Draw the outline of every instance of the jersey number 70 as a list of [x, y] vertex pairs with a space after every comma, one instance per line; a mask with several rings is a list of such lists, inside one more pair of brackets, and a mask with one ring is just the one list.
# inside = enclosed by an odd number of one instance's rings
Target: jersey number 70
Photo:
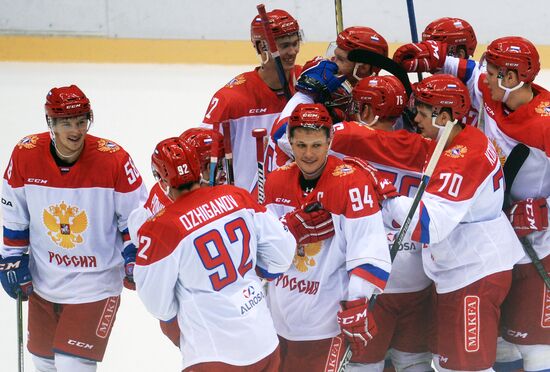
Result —
[[[219, 291], [228, 285], [234, 282], [238, 279], [238, 273], [242, 278], [253, 267], [253, 263], [250, 257], [250, 233], [245, 221], [239, 217], [225, 224], [224, 231], [227, 238], [231, 244], [227, 247], [224, 241], [222, 234], [219, 230], [211, 230], [200, 236], [194, 240], [194, 246], [205, 268], [210, 271], [215, 270], [209, 277], [214, 290]], [[228, 248], [232, 250], [236, 248], [242, 255], [238, 266], [236, 268]], [[238, 230], [241, 236], [237, 235]]]

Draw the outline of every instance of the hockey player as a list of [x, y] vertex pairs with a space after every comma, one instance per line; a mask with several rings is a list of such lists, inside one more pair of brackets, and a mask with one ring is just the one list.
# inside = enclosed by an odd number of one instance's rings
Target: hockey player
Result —
[[253, 371], [277, 371], [279, 366], [278, 342], [258, 273], [268, 279], [273, 279], [287, 270], [291, 263], [295, 248], [295, 239], [272, 214], [254, 201], [247, 191], [233, 186], [200, 187], [201, 173], [198, 153], [179, 138], [173, 137], [160, 142], [152, 155], [152, 167], [157, 178], [168, 187], [168, 195], [174, 202], [144, 224], [139, 231], [139, 252], [134, 273], [138, 294], [148, 310], [158, 319], [167, 321], [177, 317], [181, 330], [180, 342], [184, 371], [240, 370]]
[[[474, 107], [480, 109], [479, 102], [484, 101], [483, 113], [485, 125], [484, 132], [494, 145], [502, 163], [518, 161], [509, 157], [518, 144], [528, 145], [529, 153], [509, 191], [513, 203], [509, 211], [511, 223], [519, 236], [525, 236], [548, 272], [550, 265], [550, 232], [548, 228], [548, 200], [550, 196], [550, 177], [548, 169], [550, 152], [549, 130], [550, 92], [533, 82], [540, 69], [539, 55], [534, 45], [528, 40], [521, 37], [511, 36], [496, 39], [489, 45], [485, 54], [487, 69], [486, 74], [476, 66], [469, 66], [467, 85], [473, 98]], [[514, 269], [514, 279], [510, 293], [503, 308], [504, 339], [517, 345], [523, 358], [525, 371], [537, 371], [550, 369], [550, 326], [544, 321], [550, 318], [548, 303], [550, 293], [526, 254]], [[444, 71], [455, 74], [459, 71], [460, 61], [450, 56], [441, 61], [433, 53], [422, 57], [429, 60], [427, 67], [431, 69], [441, 64]], [[401, 62], [406, 66], [422, 66], [414, 62], [420, 57], [412, 50], [419, 50], [412, 44], [402, 46], [404, 58]]]
[[365, 49], [378, 54], [388, 57], [388, 45], [386, 40], [378, 33], [370, 27], [354, 26], [345, 29], [337, 35], [336, 41], [330, 44], [327, 54], [338, 66], [339, 74], [344, 75], [351, 85], [355, 86], [362, 78], [373, 75], [377, 75], [381, 68], [366, 64], [353, 62], [348, 60], [348, 53], [354, 49]]
[[[334, 136], [330, 150], [340, 157], [351, 156], [366, 160], [378, 170], [377, 178], [390, 180], [402, 195], [413, 197], [417, 189], [426, 157], [433, 148], [433, 141], [405, 130], [394, 130], [394, 126], [401, 115], [408, 100], [407, 94], [401, 82], [395, 76], [371, 76], [361, 80], [353, 89], [353, 105], [357, 115], [357, 121], [345, 121], [334, 125]], [[421, 244], [408, 238], [404, 240], [392, 265], [392, 271], [383, 294], [378, 296], [373, 311], [373, 315], [378, 327], [378, 334], [361, 353], [354, 355], [346, 370], [353, 371], [358, 370], [383, 371], [386, 352], [391, 349], [391, 361], [398, 371], [417, 371], [424, 372], [431, 369], [432, 356], [428, 348], [428, 330], [431, 324], [430, 319], [432, 282], [425, 274], [422, 267]], [[387, 237], [387, 243], [391, 247], [399, 229], [387, 212], [382, 209]], [[381, 195], [380, 200], [389, 195]]]
[[[454, 17], [443, 17], [435, 20], [427, 25], [422, 35], [423, 42], [434, 41], [440, 42], [444, 44], [446, 49], [445, 53], [449, 56], [455, 57], [461, 59], [460, 67], [458, 72], [459, 76], [462, 75], [462, 80], [467, 82], [466, 72], [468, 63], [471, 65], [476, 64], [472, 61], [468, 62], [469, 58], [473, 58], [474, 53], [477, 45], [477, 39], [472, 26], [466, 21], [462, 19]], [[464, 119], [464, 123], [470, 125], [478, 127], [478, 111], [472, 107], [467, 115]]]
[[[501, 305], [511, 285], [513, 265], [522, 257], [521, 247], [508, 220], [501, 209], [504, 194], [502, 171], [497, 153], [491, 142], [478, 129], [456, 123], [463, 118], [470, 106], [469, 94], [463, 83], [457, 77], [442, 74], [429, 77], [418, 83], [414, 91], [418, 113], [414, 119], [422, 135], [434, 139], [439, 139], [446, 123], [450, 121], [453, 126], [441, 156], [410, 225], [413, 240], [426, 245], [422, 252], [424, 271], [434, 281], [436, 289], [436, 334], [434, 363], [439, 371], [482, 371], [491, 370], [495, 357]], [[402, 224], [412, 204], [412, 198], [401, 196], [383, 202], [384, 206], [395, 221]]]
[[390, 261], [382, 219], [377, 200], [369, 176], [356, 161], [345, 162], [327, 154], [332, 137], [331, 133], [332, 121], [326, 108], [320, 104], [299, 104], [292, 113], [288, 127], [288, 134], [296, 161], [270, 174], [267, 180], [265, 206], [282, 217], [295, 210], [307, 209], [319, 202], [331, 216], [332, 228], [323, 230], [314, 235], [317, 239], [298, 239], [298, 247], [291, 267], [284, 275], [269, 283], [269, 303], [275, 326], [281, 341], [282, 371], [317, 371], [337, 367], [339, 358], [345, 349], [342, 337], [349, 342], [353, 351], [358, 352], [375, 336], [376, 326], [368, 307], [370, 296], [383, 291], [390, 271]]
[[[275, 62], [270, 56], [265, 34], [260, 17], [256, 16], [253, 20], [251, 26], [251, 39], [254, 47], [261, 61], [261, 66], [252, 71], [241, 74], [233, 79], [225, 86], [216, 92], [210, 102], [203, 120], [203, 127], [212, 128], [215, 123], [230, 122], [231, 140], [235, 173], [235, 185], [251, 191], [255, 188], [257, 180], [255, 158], [249, 154], [255, 149], [255, 141], [251, 134], [251, 130], [257, 128], [266, 128], [269, 133], [274, 122], [287, 102], [278, 76]], [[276, 9], [268, 13], [271, 30], [275, 38], [291, 93], [293, 93], [295, 81], [301, 69], [294, 64], [300, 48], [301, 34], [297, 20], [284, 10]]]
[[0, 253], [0, 278], [5, 291], [12, 297], [21, 296], [28, 301], [28, 349], [33, 355], [33, 360], [37, 371], [96, 371], [97, 362], [102, 361], [119, 304], [123, 281], [131, 283], [136, 249], [129, 239], [127, 228], [127, 218], [130, 212], [146, 199], [146, 191], [140, 175], [128, 154], [115, 142], [87, 134], [93, 118], [89, 99], [76, 85], [50, 89], [46, 98], [45, 109], [49, 132], [26, 136], [16, 145], [5, 173], [2, 192], [4, 241]]

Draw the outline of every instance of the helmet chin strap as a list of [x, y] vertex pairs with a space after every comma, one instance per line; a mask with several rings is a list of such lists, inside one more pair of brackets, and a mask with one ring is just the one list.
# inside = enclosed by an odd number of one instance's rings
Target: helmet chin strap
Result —
[[56, 152], [61, 158], [68, 159], [70, 158], [82, 150], [82, 148], [84, 145], [84, 143], [82, 143], [81, 147], [70, 154], [68, 155], [62, 153], [57, 146], [55, 138], [55, 134], [53, 131], [52, 127], [51, 126], [49, 127], [50, 137], [54, 145]]
[[[440, 125], [436, 124], [436, 119], [437, 117], [432, 116], [432, 125], [437, 128], [438, 128], [438, 133], [436, 139], [436, 141], [439, 141], [444, 131], [445, 127], [445, 125]], [[452, 121], [453, 126], [457, 124], [459, 122], [456, 119]]]
[[365, 125], [369, 127], [370, 127], [377, 123], [379, 119], [379, 117], [380, 116], [376, 115], [373, 120], [369, 123], [364, 121], [361, 119], [359, 119], [359, 121], [360, 123]]
[[359, 77], [357, 73], [358, 69], [362, 64], [363, 63], [357, 62], [356, 62], [354, 66], [354, 67], [352, 75], [357, 81], [361, 81], [362, 79], [362, 77]]
[[516, 86], [512, 88], [504, 87], [502, 84], [502, 77], [498, 77], [498, 80], [497, 78], [499, 88], [503, 89], [505, 92], [501, 100], [504, 104], [508, 100], [510, 93], [521, 88], [524, 84], [523, 80], [522, 82], [521, 80]]

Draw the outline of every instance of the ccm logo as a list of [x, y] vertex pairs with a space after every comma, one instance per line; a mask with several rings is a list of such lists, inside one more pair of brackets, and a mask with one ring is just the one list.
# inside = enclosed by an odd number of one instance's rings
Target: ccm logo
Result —
[[521, 338], [525, 339], [528, 335], [528, 332], [523, 333], [523, 332], [513, 330], [509, 329], [506, 332], [509, 336], [517, 338]]
[[47, 180], [36, 178], [29, 178], [28, 177], [27, 182], [31, 183], [40, 184], [47, 184], [48, 182]]
[[359, 322], [361, 319], [366, 318], [367, 318], [367, 309], [365, 308], [366, 309], [362, 312], [348, 317], [340, 318], [340, 323], [346, 325], [347, 325]]
[[69, 339], [67, 343], [70, 345], [85, 349], [93, 349], [94, 345], [93, 345], [83, 342], [70, 339]]
[[477, 352], [479, 349], [479, 340], [480, 318], [479, 308], [480, 304], [480, 300], [478, 296], [466, 296], [464, 299], [464, 308], [465, 330], [465, 350], [468, 352]]
[[251, 109], [249, 110], [249, 114], [258, 114], [267, 112], [267, 108], [254, 108], [256, 109]]

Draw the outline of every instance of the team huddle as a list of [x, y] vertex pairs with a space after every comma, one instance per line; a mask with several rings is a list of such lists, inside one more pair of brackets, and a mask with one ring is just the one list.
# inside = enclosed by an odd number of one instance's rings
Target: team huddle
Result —
[[[28, 300], [28, 345], [37, 372], [95, 371], [106, 350], [123, 287], [136, 291], [147, 310], [160, 321], [160, 330], [181, 350], [183, 371], [433, 371], [550, 371], [550, 234], [548, 230], [550, 194], [550, 93], [534, 82], [541, 65], [536, 47], [523, 37], [507, 36], [491, 41], [480, 62], [472, 59], [478, 41], [471, 25], [459, 18], [441, 18], [427, 25], [420, 42], [401, 45], [390, 60], [386, 39], [372, 28], [360, 26], [345, 28], [328, 48], [326, 57], [315, 57], [302, 66], [295, 65], [302, 38], [298, 21], [283, 9], [267, 13], [268, 25], [258, 15], [251, 22], [251, 40], [262, 65], [234, 78], [211, 97], [202, 125], [157, 143], [150, 159], [156, 183], [148, 192], [129, 154], [114, 141], [87, 134], [94, 119], [89, 98], [75, 85], [51, 89], [46, 98], [47, 132], [26, 136], [15, 147], [4, 175], [2, 192], [3, 244], [0, 250], [0, 280], [5, 291], [16, 300]], [[429, 73], [411, 87], [405, 72]], [[270, 52], [268, 32], [275, 38], [277, 58]]]

